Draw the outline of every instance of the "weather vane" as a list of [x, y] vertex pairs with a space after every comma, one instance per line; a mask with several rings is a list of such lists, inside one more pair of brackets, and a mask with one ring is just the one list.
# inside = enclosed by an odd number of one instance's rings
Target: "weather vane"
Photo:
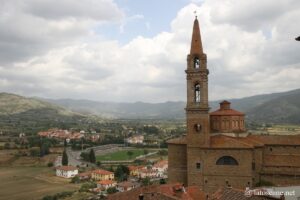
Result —
[[197, 20], [197, 11], [196, 10], [194, 11], [195, 17]]

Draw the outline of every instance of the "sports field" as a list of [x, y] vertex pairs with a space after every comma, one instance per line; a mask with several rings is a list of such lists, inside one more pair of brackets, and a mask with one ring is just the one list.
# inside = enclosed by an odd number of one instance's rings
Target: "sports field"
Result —
[[[97, 156], [97, 161], [115, 161], [130, 160], [134, 159], [139, 156], [144, 155], [144, 149], [132, 149], [130, 150], [122, 150], [117, 152], [111, 153], [105, 155]], [[154, 151], [153, 150], [147, 150], [149, 154], [150, 153]], [[128, 153], [128, 152], [132, 152], [133, 153]]]

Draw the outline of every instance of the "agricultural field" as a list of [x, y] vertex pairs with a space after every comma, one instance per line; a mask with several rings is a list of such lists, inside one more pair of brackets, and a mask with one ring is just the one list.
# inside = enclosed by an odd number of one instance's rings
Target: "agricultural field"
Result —
[[40, 199], [46, 195], [57, 194], [55, 193], [66, 191], [72, 191], [77, 190], [79, 186], [74, 184], [69, 183], [71, 180], [61, 178], [54, 176], [54, 172], [52, 168], [42, 167], [0, 167], [0, 175], [1, 179], [0, 184], [0, 200], [17, 200], [21, 199], [28, 200], [35, 200]]
[[[129, 150], [122, 150], [117, 152], [111, 153], [105, 155], [101, 155], [97, 156], [97, 161], [122, 161], [135, 159], [137, 157], [143, 155], [145, 155], [145, 153], [144, 149], [131, 149]], [[154, 151], [155, 150], [147, 150], [147, 153], [150, 153]], [[132, 152], [133, 153], [128, 153], [128, 152]]]

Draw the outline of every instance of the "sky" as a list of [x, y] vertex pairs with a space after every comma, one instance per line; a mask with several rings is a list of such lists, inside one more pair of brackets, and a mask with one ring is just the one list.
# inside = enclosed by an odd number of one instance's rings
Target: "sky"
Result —
[[100, 101], [129, 102], [141, 101], [145, 102], [186, 101], [186, 80], [185, 75], [186, 57], [189, 52], [192, 32], [192, 27], [196, 10], [200, 25], [203, 47], [208, 59], [209, 77], [209, 100], [219, 100], [244, 97], [253, 95], [285, 91], [300, 88], [300, 42], [295, 41], [295, 37], [300, 36], [300, 0], [294, 0], [254, 0], [153, 0], [149, 1], [143, 0], [62, 0], [58, 1], [46, 0], [0, 0], [0, 91], [22, 95], [57, 99], [62, 98], [87, 99]]

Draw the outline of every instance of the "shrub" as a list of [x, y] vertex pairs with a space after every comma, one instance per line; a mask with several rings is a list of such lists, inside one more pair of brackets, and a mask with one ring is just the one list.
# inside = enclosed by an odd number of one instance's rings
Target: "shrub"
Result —
[[71, 180], [71, 183], [80, 183], [80, 178], [78, 176], [74, 176]]
[[97, 184], [93, 182], [90, 182], [82, 184], [80, 190], [79, 188], [79, 192], [86, 192], [90, 189], [98, 187], [97, 186]]
[[107, 193], [110, 194], [112, 194], [117, 192], [119, 191], [115, 188], [117, 187], [111, 187], [107, 189]]
[[47, 166], [49, 167], [53, 167], [54, 166], [53, 162], [48, 162]]

